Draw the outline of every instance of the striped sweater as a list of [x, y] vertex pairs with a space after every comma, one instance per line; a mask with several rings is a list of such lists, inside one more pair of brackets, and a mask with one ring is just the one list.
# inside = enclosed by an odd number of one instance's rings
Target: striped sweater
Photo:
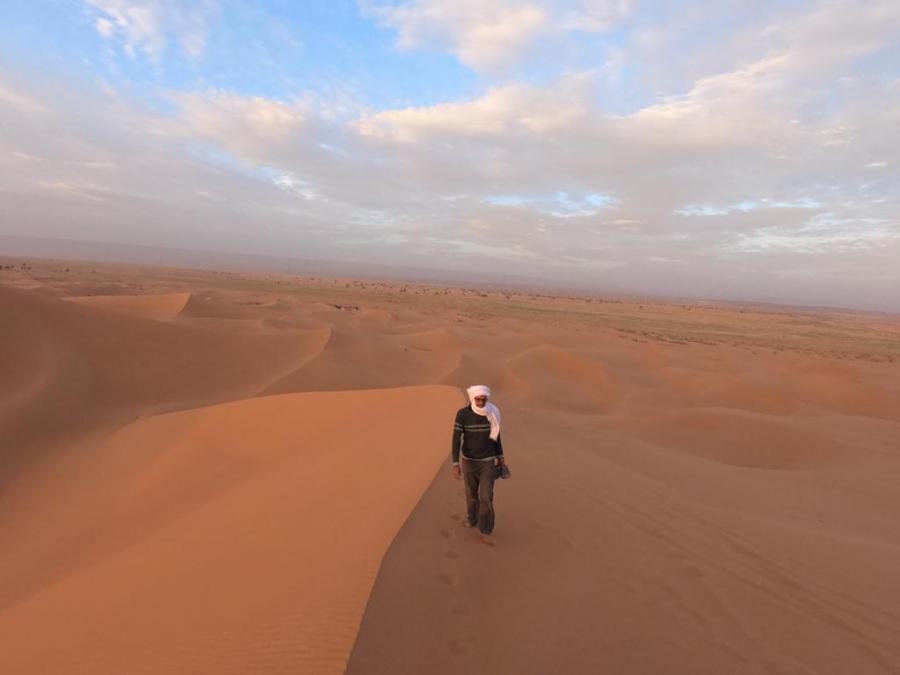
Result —
[[452, 461], [454, 465], [459, 465], [460, 453], [464, 459], [479, 461], [487, 461], [504, 457], [500, 435], [495, 442], [490, 437], [490, 424], [487, 418], [474, 412], [469, 405], [458, 411], [455, 419], [452, 440]]

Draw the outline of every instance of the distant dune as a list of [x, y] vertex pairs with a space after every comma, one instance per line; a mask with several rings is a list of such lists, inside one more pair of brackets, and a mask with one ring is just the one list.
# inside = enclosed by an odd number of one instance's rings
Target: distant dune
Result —
[[[372, 281], [37, 262], [0, 273], [0, 353], [15, 356], [0, 360], [0, 671], [14, 673], [455, 673], [890, 674], [900, 669], [900, 371], [900, 322], [896, 318], [534, 295]], [[449, 476], [450, 427], [467, 385], [490, 383], [504, 414], [503, 439], [514, 477], [496, 485], [496, 546], [487, 546], [462, 525], [463, 487]]]
[[190, 297], [190, 293], [171, 293], [157, 295], [149, 294], [145, 295], [83, 296], [75, 296], [67, 299], [85, 305], [92, 306], [119, 312], [123, 314], [162, 321], [174, 319], [185, 307]]
[[276, 331], [256, 335], [177, 324], [141, 316], [148, 309], [159, 310], [171, 301], [160, 302], [157, 296], [145, 305], [128, 297], [105, 303], [70, 302], [0, 286], [0, 299], [8, 316], [15, 316], [0, 337], [3, 352], [17, 356], [2, 365], [6, 391], [0, 393], [0, 413], [4, 416], [5, 432], [0, 438], [0, 449], [6, 458], [6, 467], [0, 470], [0, 484], [15, 465], [29, 461], [44, 445], [82, 434], [102, 426], [118, 424], [139, 414], [191, 407], [254, 395], [315, 356], [329, 339], [327, 329]]

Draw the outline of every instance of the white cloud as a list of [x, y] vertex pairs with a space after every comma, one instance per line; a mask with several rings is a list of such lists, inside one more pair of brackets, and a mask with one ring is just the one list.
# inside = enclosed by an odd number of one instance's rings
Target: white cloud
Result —
[[475, 68], [490, 68], [510, 63], [545, 27], [547, 16], [545, 11], [539, 4], [499, 0], [487, 3], [480, 0], [459, 0], [455, 2], [444, 2], [440, 0], [421, 0], [417, 2], [363, 5], [364, 11], [385, 26], [397, 30], [397, 44], [403, 48], [444, 48], [455, 53], [465, 63]]
[[73, 183], [62, 181], [46, 181], [40, 180], [35, 182], [35, 186], [40, 189], [64, 194], [95, 202], [101, 202], [106, 201], [98, 193], [96, 186], [89, 184], [84, 184], [83, 182]]
[[557, 218], [572, 218], [592, 216], [615, 203], [615, 199], [610, 196], [592, 192], [584, 194], [571, 194], [565, 191], [558, 191], [548, 195], [489, 195], [483, 199], [483, 202], [494, 206], [531, 209], [539, 213]]
[[115, 30], [115, 24], [108, 19], [100, 17], [96, 19], [94, 24], [98, 33], [105, 38], [108, 38], [112, 36]]
[[[7, 227], [38, 228], [34, 233], [109, 239], [232, 250], [421, 265], [447, 259], [462, 272], [489, 268], [640, 291], [761, 297], [794, 301], [871, 302], [900, 309], [890, 287], [900, 282], [899, 173], [890, 157], [900, 155], [900, 84], [883, 54], [900, 25], [889, 3], [874, 2], [857, 12], [850, 3], [830, 2], [735, 35], [740, 59], [681, 83], [635, 98], [631, 106], [609, 110], [604, 70], [562, 75], [553, 81], [508, 83], [467, 98], [395, 109], [358, 109], [352, 104], [299, 93], [275, 99], [205, 88], [171, 95], [174, 112], [152, 112], [108, 89], [95, 91], [0, 79], [0, 171]], [[482, 64], [503, 60], [477, 46], [478, 31], [449, 35], [446, 22], [432, 26], [451, 48]], [[536, 2], [516, 5], [537, 8], [545, 19], [540, 30], [585, 16], [582, 4], [563, 10]], [[466, 4], [408, 3], [394, 7], [419, 12], [481, 11]], [[635, 44], [624, 41], [620, 53], [623, 73], [634, 68]], [[126, 43], [125, 28], [107, 14], [112, 38]], [[576, 30], [601, 30], [608, 20], [597, 14]], [[134, 37], [132, 50], [145, 54], [155, 38]], [[151, 21], [166, 46], [178, 34]], [[505, 55], [523, 48], [505, 39], [495, 40]], [[784, 283], [788, 274], [808, 280], [808, 286]], [[670, 73], [670, 63], [658, 61], [659, 73]], [[503, 1], [485, 12], [514, 6]]]
[[181, 110], [177, 125], [181, 133], [189, 137], [214, 142], [253, 161], [268, 156], [303, 133], [310, 123], [312, 116], [310, 105], [303, 101], [281, 101], [260, 97], [246, 97], [223, 91], [212, 90], [187, 94], [177, 94], [172, 97]]
[[362, 135], [405, 142], [424, 140], [431, 136], [500, 137], [515, 133], [546, 134], [570, 128], [589, 113], [591, 76], [587, 75], [566, 77], [551, 89], [519, 84], [492, 88], [481, 97], [472, 100], [364, 114], [356, 124]]
[[439, 0], [417, 0], [409, 2], [373, 2], [361, 0], [360, 5], [364, 12], [378, 21], [380, 25], [397, 31], [397, 45], [406, 49], [438, 49], [452, 52], [464, 63], [477, 70], [491, 70], [511, 65], [542, 36], [570, 31], [602, 32], [629, 15], [634, 3], [630, 0], [567, 0], [552, 2], [548, 0], [457, 0], [450, 2]]
[[819, 215], [797, 227], [789, 228], [777, 227], [766, 227], [750, 232], [741, 234], [732, 246], [732, 250], [746, 252], [768, 252], [776, 250], [787, 250], [805, 253], [838, 252], [864, 252], [883, 248], [890, 243], [900, 243], [900, 221], [894, 219], [848, 218], [835, 217], [833, 213]]
[[196, 2], [184, 3], [177, 0], [84, 0], [97, 14], [93, 26], [103, 38], [117, 40], [128, 55], [134, 57], [140, 54], [152, 59], [158, 59], [167, 48], [172, 37], [177, 41], [184, 53], [192, 57], [199, 57], [205, 49], [209, 31], [208, 22], [217, 9], [211, 0], [200, 0]]
[[4, 86], [0, 82], [0, 107], [6, 107], [28, 113], [46, 113], [49, 109], [41, 102], [34, 97], [20, 91], [16, 91], [9, 87]]
[[561, 14], [561, 26], [565, 29], [598, 32], [606, 31], [617, 23], [625, 19], [632, 13], [635, 4], [634, 0], [583, 0], [573, 8]]

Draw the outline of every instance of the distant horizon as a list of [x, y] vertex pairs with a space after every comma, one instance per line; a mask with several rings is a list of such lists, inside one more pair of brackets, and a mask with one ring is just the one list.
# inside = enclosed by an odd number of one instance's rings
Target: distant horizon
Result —
[[110, 242], [68, 240], [59, 238], [15, 237], [0, 235], [0, 259], [35, 260], [137, 266], [156, 266], [182, 270], [197, 270], [252, 274], [270, 274], [303, 277], [342, 278], [475, 289], [480, 288], [496, 292], [540, 293], [558, 297], [567, 294], [599, 297], [627, 301], [708, 303], [744, 307], [764, 307], [783, 310], [828, 311], [900, 317], [900, 310], [825, 304], [820, 305], [771, 301], [762, 299], [671, 295], [646, 293], [631, 290], [569, 285], [548, 280], [544, 283], [526, 277], [496, 276], [465, 277], [450, 270], [392, 266], [336, 260], [315, 260], [211, 250], [185, 249]]
[[120, 0], [12, 3], [6, 10], [0, 56], [0, 234], [102, 242], [422, 269], [436, 267], [462, 278], [535, 278], [546, 284], [638, 294], [900, 312], [900, 35], [900, 3], [895, 0], [774, 0], [712, 4], [698, 0], [333, 0], [329, 2]]

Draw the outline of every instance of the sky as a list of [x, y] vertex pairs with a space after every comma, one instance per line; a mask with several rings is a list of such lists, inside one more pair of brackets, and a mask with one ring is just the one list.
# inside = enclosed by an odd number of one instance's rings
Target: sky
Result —
[[511, 275], [541, 283], [613, 292], [900, 310], [900, 3], [896, 0], [556, 0], [246, 0], [0, 0], [0, 234], [118, 243], [447, 270], [477, 282], [481, 275]]

